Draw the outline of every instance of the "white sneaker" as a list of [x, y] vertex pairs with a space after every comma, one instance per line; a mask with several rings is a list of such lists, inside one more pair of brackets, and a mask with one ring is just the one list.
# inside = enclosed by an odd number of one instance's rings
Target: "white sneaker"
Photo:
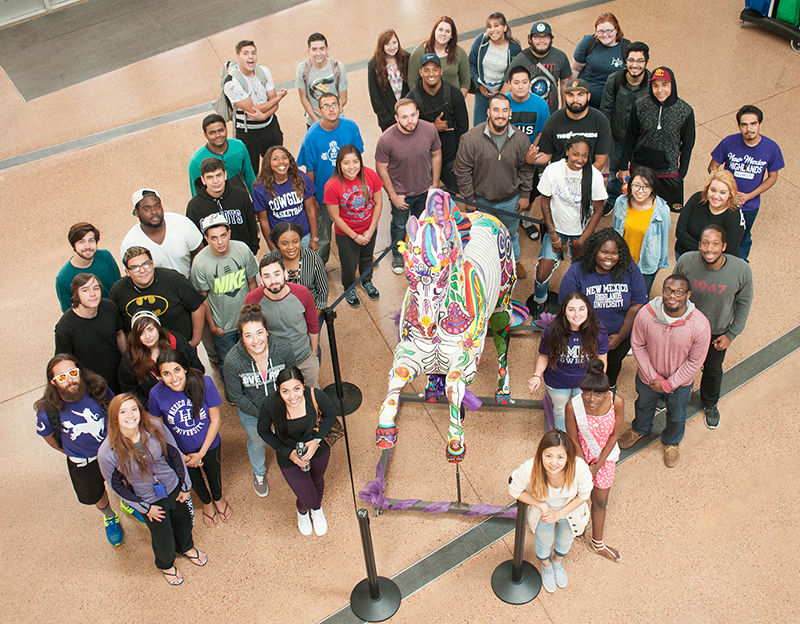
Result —
[[255, 491], [259, 497], [266, 497], [269, 493], [269, 487], [265, 477], [265, 475], [256, 475], [254, 472], [253, 477], [253, 486]]
[[549, 566], [542, 565], [541, 571], [542, 583], [543, 588], [549, 593], [554, 593], [556, 589], [555, 571], [552, 564]]
[[552, 565], [555, 575], [555, 582], [558, 588], [565, 588], [568, 583], [568, 578], [565, 570], [563, 566], [562, 562], [553, 562]]
[[317, 536], [321, 536], [325, 535], [328, 529], [328, 525], [323, 511], [321, 508], [317, 510], [311, 510], [310, 514], [313, 521], [313, 529]]
[[312, 531], [312, 524], [311, 519], [308, 512], [305, 514], [300, 514], [298, 511], [298, 528], [302, 535], [307, 536], [311, 535]]

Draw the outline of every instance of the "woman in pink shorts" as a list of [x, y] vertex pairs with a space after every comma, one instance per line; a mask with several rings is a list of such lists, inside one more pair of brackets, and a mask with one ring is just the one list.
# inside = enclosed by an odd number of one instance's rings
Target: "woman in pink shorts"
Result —
[[581, 394], [572, 398], [567, 404], [565, 410], [566, 428], [568, 435], [579, 442], [580, 456], [586, 461], [592, 474], [594, 487], [591, 496], [592, 539], [590, 546], [591, 550], [615, 562], [620, 560], [619, 552], [603, 543], [603, 533], [609, 492], [613, 483], [616, 464], [619, 454], [617, 440], [624, 422], [624, 400], [610, 391], [610, 385], [601, 360], [593, 358], [588, 365], [586, 374], [580, 384]]

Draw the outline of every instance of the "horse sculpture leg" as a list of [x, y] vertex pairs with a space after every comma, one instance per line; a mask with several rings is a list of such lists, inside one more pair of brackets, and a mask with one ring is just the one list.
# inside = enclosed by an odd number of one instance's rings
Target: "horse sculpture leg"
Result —
[[385, 399], [380, 409], [379, 416], [379, 424], [376, 431], [376, 438], [377, 446], [381, 448], [392, 448], [396, 443], [398, 430], [395, 424], [395, 419], [399, 405], [399, 394], [403, 387], [417, 376], [420, 371], [409, 362], [404, 364], [395, 363], [389, 374], [389, 388]]
[[494, 314], [490, 317], [489, 321], [498, 355], [498, 385], [495, 397], [496, 404], [508, 404], [510, 401], [510, 389], [508, 367], [508, 355], [510, 324], [510, 315], [507, 310], [503, 310]]
[[455, 370], [448, 374], [446, 380], [446, 394], [448, 399], [450, 415], [450, 423], [448, 431], [448, 441], [446, 447], [446, 460], [451, 463], [459, 463], [465, 458], [465, 446], [462, 423], [462, 403], [466, 388], [461, 371]]

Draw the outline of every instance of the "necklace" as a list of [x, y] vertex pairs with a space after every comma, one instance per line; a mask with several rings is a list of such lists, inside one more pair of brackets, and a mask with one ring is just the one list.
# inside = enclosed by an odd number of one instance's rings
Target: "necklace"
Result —
[[296, 270], [292, 269], [286, 269], [289, 281], [295, 283], [300, 283], [300, 279], [302, 267], [302, 255], [298, 260], [298, 266]]

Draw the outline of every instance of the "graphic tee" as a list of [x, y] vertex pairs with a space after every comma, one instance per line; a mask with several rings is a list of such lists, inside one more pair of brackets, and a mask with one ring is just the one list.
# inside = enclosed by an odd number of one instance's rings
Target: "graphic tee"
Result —
[[[767, 172], [774, 172], [784, 168], [785, 164], [780, 148], [774, 141], [761, 135], [761, 140], [756, 146], [750, 147], [745, 144], [741, 133], [725, 137], [710, 154], [715, 161], [724, 165], [735, 177], [738, 191], [745, 193], [750, 193], [762, 183]], [[760, 205], [761, 196], [759, 195], [747, 201], [741, 208], [742, 211], [750, 211], [758, 209]]]
[[[339, 213], [343, 221], [356, 233], [362, 233], [369, 229], [372, 218], [374, 203], [373, 196], [381, 190], [383, 185], [376, 172], [370, 168], [364, 167], [364, 173], [367, 185], [367, 195], [361, 187], [360, 175], [354, 181], [341, 180], [334, 178], [328, 181], [325, 192], [325, 204], [339, 205]], [[345, 235], [342, 231], [334, 225], [335, 233]]]
[[[566, 354], [558, 358], [557, 362], [550, 362], [542, 375], [545, 384], [553, 388], [562, 389], [578, 388], [587, 370], [589, 358], [581, 352], [581, 334], [577, 331], [573, 331], [568, 342]], [[607, 332], [602, 328], [598, 337], [598, 355], [602, 355], [608, 352], [609, 348]], [[548, 354], [551, 325], [543, 333], [538, 352], [543, 355]]]
[[[149, 400], [149, 412], [154, 416], [162, 419], [166, 426], [173, 435], [178, 446], [182, 453], [189, 454], [199, 451], [205, 441], [210, 422], [208, 410], [221, 404], [221, 398], [211, 378], [204, 375], [205, 389], [203, 403], [196, 418], [192, 416], [193, 406], [192, 400], [183, 391], [175, 392], [162, 381], [151, 389]], [[220, 442], [220, 436], [217, 434], [209, 449], [216, 448]]]
[[268, 195], [263, 184], [257, 184], [253, 189], [253, 203], [255, 212], [266, 211], [269, 225], [273, 229], [279, 222], [292, 222], [303, 228], [303, 237], [311, 232], [304, 204], [304, 200], [314, 196], [316, 189], [315, 183], [301, 170], [301, 175], [303, 179], [303, 198], [298, 197], [289, 178], [282, 184], [274, 183], [273, 186], [276, 196]]
[[517, 102], [510, 93], [506, 95], [510, 101], [511, 116], [510, 120], [513, 125], [523, 133], [527, 135], [532, 144], [536, 137], [543, 130], [545, 123], [551, 114], [545, 100], [534, 94], [530, 94], [528, 98], [525, 102]]
[[[582, 171], [572, 171], [566, 164], [566, 160], [561, 160], [547, 166], [541, 177], [537, 188], [541, 194], [551, 198], [550, 208], [556, 233], [574, 236], [580, 236], [584, 230], [581, 220]], [[607, 194], [602, 175], [597, 169], [591, 166], [592, 178], [592, 201], [606, 200]]]
[[[60, 413], [61, 429], [60, 436], [64, 452], [69, 457], [84, 459], [96, 457], [100, 446], [106, 436], [106, 414], [95, 400], [86, 394], [76, 402], [65, 402], [65, 407]], [[39, 411], [37, 415], [37, 434], [43, 437], [47, 437], [55, 433], [45, 411]], [[115, 395], [107, 387], [106, 396], [109, 402]]]
[[307, 132], [297, 157], [297, 165], [305, 166], [307, 171], [313, 171], [316, 188], [316, 198], [321, 206], [324, 202], [324, 193], [325, 185], [333, 174], [339, 150], [342, 146], [352, 144], [363, 153], [364, 145], [359, 129], [355, 122], [349, 119], [340, 117], [337, 127], [332, 130], [326, 130], [319, 123], [315, 123]]

